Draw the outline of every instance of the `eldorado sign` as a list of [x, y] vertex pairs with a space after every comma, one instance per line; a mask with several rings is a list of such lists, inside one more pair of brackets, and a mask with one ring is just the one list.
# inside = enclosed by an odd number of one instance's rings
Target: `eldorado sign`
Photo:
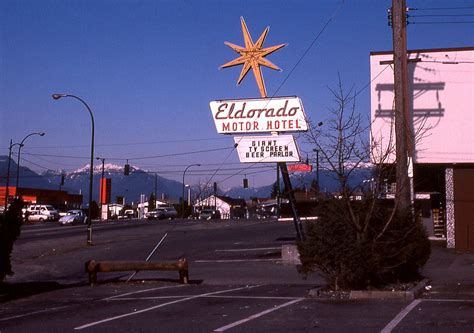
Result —
[[300, 161], [299, 152], [295, 141], [293, 135], [279, 135], [277, 136], [246, 136], [234, 137], [234, 140], [237, 145], [237, 149], [239, 156], [240, 162], [245, 163], [285, 162], [287, 161], [296, 162]]
[[268, 98], [237, 100], [229, 100], [211, 101], [210, 106], [217, 131], [222, 134], [241, 133], [282, 132], [294, 132], [307, 131], [307, 126], [306, 117], [301, 100], [297, 97], [279, 97], [275, 98]]

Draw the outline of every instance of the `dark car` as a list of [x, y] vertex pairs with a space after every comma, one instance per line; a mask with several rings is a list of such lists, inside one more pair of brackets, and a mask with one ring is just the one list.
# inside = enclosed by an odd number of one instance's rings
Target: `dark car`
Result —
[[172, 219], [176, 217], [177, 216], [177, 212], [175, 208], [173, 207], [158, 207], [157, 209], [153, 211], [149, 211], [146, 215], [147, 220], [148, 219]]
[[161, 211], [155, 210], [154, 211], [150, 211], [145, 214], [145, 217], [149, 220], [156, 219], [160, 219], [163, 214]]
[[219, 210], [209, 209], [203, 209], [200, 214], [199, 217], [199, 219], [205, 220], [216, 219], [220, 219], [220, 212]]

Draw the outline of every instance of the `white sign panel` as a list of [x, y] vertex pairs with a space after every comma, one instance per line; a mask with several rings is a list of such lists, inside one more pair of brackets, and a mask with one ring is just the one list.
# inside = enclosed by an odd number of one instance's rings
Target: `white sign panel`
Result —
[[237, 149], [239, 156], [240, 162], [247, 163], [257, 163], [280, 162], [296, 162], [300, 161], [299, 151], [293, 136], [291, 135], [281, 135], [277, 136], [244, 136], [234, 137], [235, 142], [237, 145]]
[[242, 100], [231, 100], [211, 101], [210, 106], [217, 131], [222, 134], [241, 133], [283, 132], [294, 132], [307, 131], [308, 128], [306, 118], [301, 100], [297, 97], [279, 97], [275, 98], [248, 99]]

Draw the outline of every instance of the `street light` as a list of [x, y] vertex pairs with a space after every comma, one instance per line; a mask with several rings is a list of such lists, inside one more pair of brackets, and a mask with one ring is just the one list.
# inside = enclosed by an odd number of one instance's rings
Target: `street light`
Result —
[[33, 132], [35, 133], [31, 133], [25, 137], [23, 139], [19, 145], [18, 151], [17, 162], [17, 168], [16, 177], [17, 175], [16, 182], [16, 189], [18, 189], [19, 183], [20, 165], [20, 161], [21, 149], [24, 145], [25, 140], [29, 137], [35, 135], [43, 136], [46, 134], [43, 132]]
[[89, 208], [88, 213], [89, 215], [87, 229], [87, 244], [92, 246], [92, 201], [93, 179], [93, 171], [94, 149], [94, 118], [91, 110], [87, 103], [84, 100], [77, 96], [69, 94], [53, 94], [52, 97], [55, 100], [65, 97], [69, 97], [74, 98], [80, 101], [87, 109], [90, 115], [92, 128], [91, 141], [90, 167], [89, 186]]
[[8, 204], [9, 190], [10, 171], [11, 157], [11, 152], [12, 148], [16, 145], [21, 145], [18, 143], [12, 143], [12, 140], [10, 140], [9, 151], [7, 171], [6, 185], [5, 196], [5, 204], [4, 211], [6, 215], [6, 213]]
[[197, 166], [199, 167], [202, 165], [200, 164], [191, 164], [186, 167], [183, 173], [182, 191], [182, 218], [184, 218], [184, 205], [185, 187], [185, 175], [188, 169], [193, 166]]

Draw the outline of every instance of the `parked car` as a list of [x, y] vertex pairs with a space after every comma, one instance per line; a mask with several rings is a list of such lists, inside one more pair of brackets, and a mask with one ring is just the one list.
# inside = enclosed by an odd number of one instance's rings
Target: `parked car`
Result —
[[145, 216], [148, 220], [155, 219], [160, 219], [163, 214], [163, 212], [162, 211], [154, 210], [155, 211], [150, 211], [145, 214]]
[[67, 214], [59, 219], [59, 223], [62, 225], [73, 224], [82, 224], [87, 222], [87, 217], [85, 213], [81, 210], [70, 210], [66, 213]]
[[30, 212], [25, 215], [28, 222], [41, 222], [50, 220], [50, 216], [43, 213], [39, 211], [33, 211], [31, 212]]
[[34, 212], [39, 212], [44, 215], [46, 215], [49, 217], [45, 220], [55, 220], [59, 219], [59, 213], [52, 205], [40, 204], [36, 204], [32, 205], [29, 205], [25, 211], [24, 214], [26, 218]]
[[126, 209], [122, 214], [118, 215], [118, 219], [130, 219], [136, 216], [136, 215], [133, 209]]
[[209, 209], [203, 209], [200, 214], [199, 217], [199, 219], [205, 220], [216, 219], [220, 219], [220, 212], [219, 210]]
[[159, 219], [175, 219], [173, 218], [177, 217], [177, 212], [175, 208], [170, 206], [171, 207], [159, 207], [155, 210], [159, 212]]

